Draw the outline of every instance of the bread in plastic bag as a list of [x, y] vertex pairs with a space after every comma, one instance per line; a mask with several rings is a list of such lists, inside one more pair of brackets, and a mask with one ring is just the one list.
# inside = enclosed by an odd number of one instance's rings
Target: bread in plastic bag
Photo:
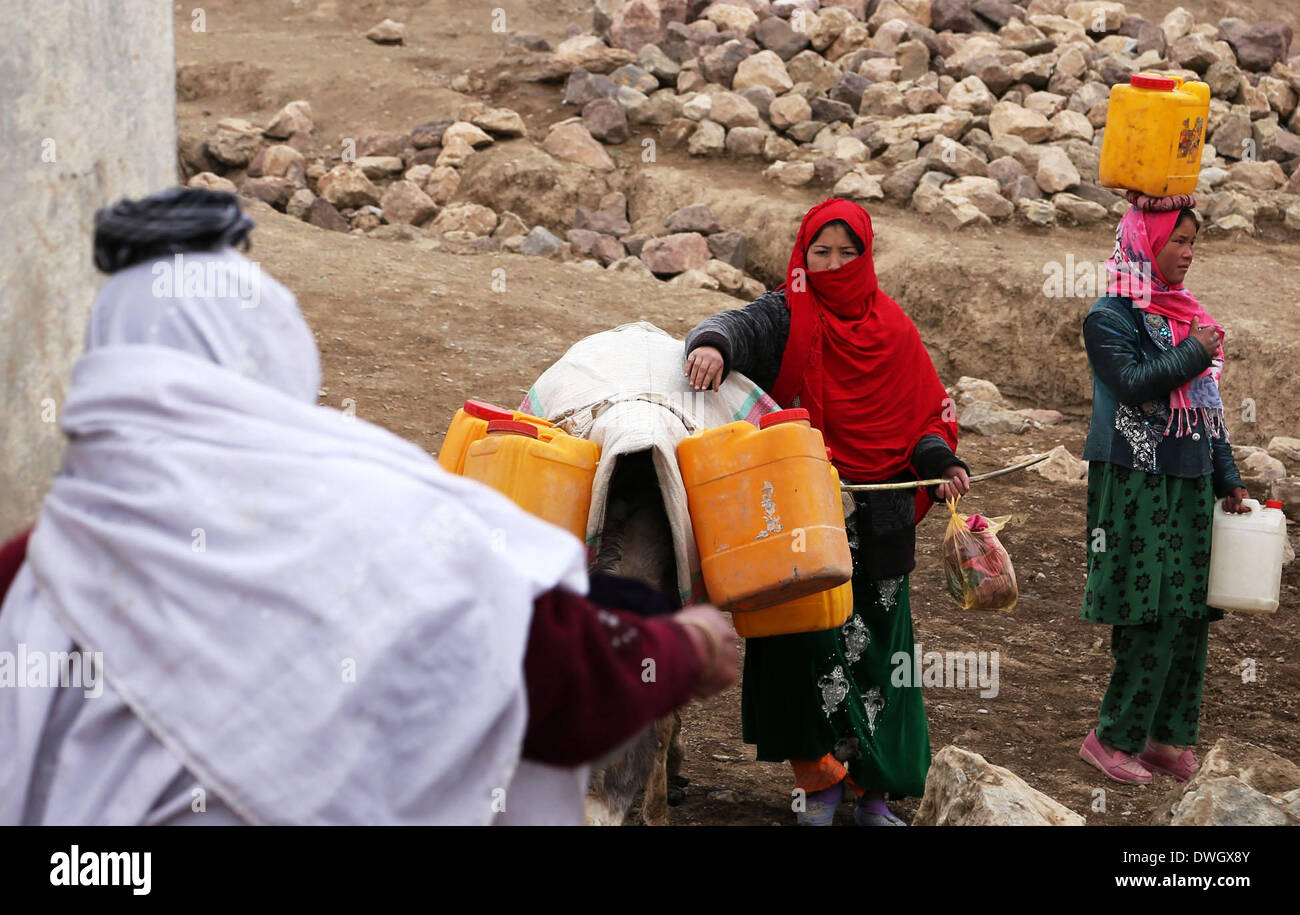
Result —
[[995, 535], [1008, 523], [1009, 517], [989, 519], [977, 514], [968, 517], [957, 512], [957, 499], [949, 498], [950, 519], [945, 533], [943, 551], [945, 575], [949, 592], [964, 610], [1011, 611], [1018, 601], [1018, 589], [1010, 556]]

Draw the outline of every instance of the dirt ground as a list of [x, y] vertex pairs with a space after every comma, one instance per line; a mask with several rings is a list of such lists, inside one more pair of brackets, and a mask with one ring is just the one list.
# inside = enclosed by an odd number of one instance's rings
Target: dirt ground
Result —
[[[322, 402], [341, 408], [350, 398], [358, 414], [436, 452], [454, 407], [470, 396], [513, 406], [548, 364], [581, 337], [631, 320], [648, 320], [680, 336], [707, 314], [739, 305], [735, 299], [516, 255], [455, 256], [416, 242], [388, 242], [327, 233], [256, 204], [253, 256], [298, 295], [321, 349], [325, 378]], [[967, 500], [970, 510], [1024, 516], [1003, 534], [1021, 583], [1021, 602], [1012, 614], [962, 613], [944, 593], [937, 552], [945, 521], [938, 509], [921, 525], [911, 595], [917, 638], [926, 651], [999, 651], [1001, 680], [997, 698], [981, 699], [977, 690], [927, 690], [932, 746], [958, 744], [1010, 769], [1095, 824], [1145, 823], [1167, 795], [1167, 778], [1142, 788], [1111, 785], [1077, 758], [1078, 745], [1093, 723], [1109, 671], [1108, 629], [1078, 620], [1085, 572], [1083, 488], [1022, 473], [981, 484]], [[320, 150], [365, 130], [402, 130], [452, 110], [463, 97], [447, 87], [459, 73], [497, 74], [504, 36], [491, 30], [491, 8], [504, 8], [506, 27], [559, 41], [570, 24], [589, 26], [591, 5], [583, 0], [509, 0], [488, 4], [210, 0], [205, 33], [192, 32], [189, 8], [176, 7], [179, 126], [183, 137], [203, 133], [225, 116], [265, 120], [290, 99], [311, 100]], [[1095, 260], [1109, 254], [1110, 227], [1033, 234], [1011, 226], [952, 238], [906, 210], [873, 207], [881, 283], [915, 319], [945, 382], [967, 373], [992, 379], [1019, 405], [1061, 409], [1068, 422], [1022, 436], [964, 437], [959, 452], [977, 472], [1001, 467], [1018, 455], [1063, 444], [1078, 456], [1086, 433], [1089, 387], [1077, 327], [1091, 299], [1046, 299], [1041, 289], [1044, 264], [1072, 253]], [[1231, 425], [1235, 440], [1257, 444], [1273, 434], [1300, 435], [1300, 349], [1294, 338], [1300, 268], [1280, 227], [1258, 239], [1206, 239], [1190, 282], [1240, 342], [1225, 374], [1225, 400], [1250, 396], [1259, 403], [1259, 423]], [[1231, 616], [1212, 630], [1201, 747], [1226, 734], [1241, 737], [1300, 761], [1300, 723], [1297, 718], [1300, 562], [1284, 573], [1282, 609], [1272, 617]], [[758, 762], [740, 741], [738, 687], [686, 712], [688, 800], [672, 812], [675, 824], [791, 824], [790, 780], [785, 766]], [[759, 194], [797, 209], [821, 199], [814, 191], [778, 189], [760, 177], [761, 164], [704, 163], [666, 154], [658, 165], [687, 173], [719, 194]], [[535, 134], [566, 115], [557, 85], [500, 83], [477, 97], [518, 109]], [[1184, 2], [1193, 12], [1283, 18], [1300, 27], [1291, 4]], [[360, 34], [386, 16], [408, 23], [407, 45], [374, 46]], [[1131, 3], [1129, 8], [1158, 18], [1173, 4]], [[772, 226], [775, 247], [790, 243], [794, 226]], [[1256, 661], [1257, 681], [1244, 684], [1239, 672], [1244, 659]], [[1106, 812], [1091, 810], [1097, 787], [1107, 788]], [[494, 291], [492, 270], [505, 270], [506, 291]], [[909, 816], [915, 799], [899, 806]]]

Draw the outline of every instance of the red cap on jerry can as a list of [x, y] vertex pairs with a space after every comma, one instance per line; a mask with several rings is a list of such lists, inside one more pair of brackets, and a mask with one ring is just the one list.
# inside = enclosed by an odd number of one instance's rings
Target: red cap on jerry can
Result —
[[1283, 509], [1283, 502], [1278, 500], [1268, 500], [1265, 504], [1265, 508], [1274, 509]]
[[526, 435], [535, 439], [538, 438], [538, 428], [530, 423], [512, 420], [490, 420], [487, 426], [487, 433], [505, 433]]
[[464, 404], [464, 410], [468, 415], [487, 420], [508, 420], [513, 418], [512, 412], [489, 403], [477, 400], [467, 400]]
[[794, 421], [809, 420], [810, 416], [807, 409], [799, 408], [794, 408], [772, 412], [763, 416], [759, 419], [759, 429], [765, 429], [772, 425], [784, 422]]
[[1158, 90], [1171, 91], [1177, 87], [1177, 81], [1170, 78], [1138, 73], [1130, 76], [1130, 85], [1135, 87]]

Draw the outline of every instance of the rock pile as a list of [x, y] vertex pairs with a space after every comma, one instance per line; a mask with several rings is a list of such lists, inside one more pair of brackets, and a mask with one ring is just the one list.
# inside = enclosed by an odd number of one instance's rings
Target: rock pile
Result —
[[1152, 825], [1207, 825], [1230, 826], [1259, 825], [1300, 825], [1300, 766], [1262, 747], [1234, 738], [1221, 738], [1203, 758], [1200, 770], [1185, 783], [1172, 790], [1167, 804], [1153, 818]]
[[1006, 434], [1018, 434], [1060, 422], [1063, 415], [1056, 410], [1016, 409], [1007, 404], [994, 382], [962, 375], [955, 384], [947, 388], [957, 415], [960, 430], [988, 436]]
[[1265, 448], [1241, 445], [1233, 445], [1233, 453], [1244, 483], [1257, 499], [1275, 499], [1283, 502], [1284, 512], [1291, 521], [1300, 522], [1300, 439], [1280, 436], [1271, 439]]
[[[709, 207], [700, 203], [680, 208], [665, 220], [662, 234], [632, 230], [626, 197], [621, 191], [609, 190], [594, 207], [573, 206], [564, 240], [543, 224], [530, 225], [518, 214], [465, 199], [464, 169], [478, 151], [529, 134], [518, 112], [467, 102], [451, 117], [420, 123], [407, 133], [367, 132], [356, 138], [346, 156], [308, 158], [313, 127], [310, 103], [296, 100], [285, 106], [264, 129], [238, 117], [221, 120], [212, 136], [186, 147], [183, 157], [193, 173], [189, 185], [228, 190], [258, 200], [322, 228], [391, 239], [411, 239], [430, 235], [463, 254], [503, 250], [542, 256], [714, 290], [751, 300], [764, 292], [763, 284], [745, 273], [748, 240], [741, 232], [725, 231]], [[540, 145], [540, 155], [547, 164], [572, 163], [599, 173], [613, 162], [580, 118], [556, 123]], [[480, 174], [478, 181], [493, 181], [491, 171]]]
[[954, 230], [1013, 218], [1032, 226], [1092, 223], [1123, 211], [1122, 197], [1097, 183], [1109, 88], [1143, 69], [1207, 81], [1213, 94], [1198, 194], [1212, 230], [1250, 232], [1271, 221], [1300, 231], [1300, 60], [1290, 57], [1291, 30], [1284, 25], [1228, 19], [1202, 24], [1180, 6], [1157, 23], [1129, 13], [1123, 4], [1106, 0], [686, 0], [596, 0], [593, 35], [575, 35], [551, 52], [535, 78], [565, 80], [565, 100], [581, 114], [556, 128], [596, 167], [609, 167], [598, 144], [620, 144], [639, 130], [657, 130], [658, 143], [700, 156], [748, 157], [768, 162], [763, 174], [785, 185], [823, 184], [834, 194], [864, 201], [884, 199], [909, 205]]

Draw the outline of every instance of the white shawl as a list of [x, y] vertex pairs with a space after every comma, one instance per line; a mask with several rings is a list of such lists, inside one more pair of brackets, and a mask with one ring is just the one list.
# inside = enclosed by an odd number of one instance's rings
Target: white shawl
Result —
[[[11, 591], [10, 600], [37, 600], [85, 650], [103, 652], [105, 679], [163, 745], [244, 820], [253, 823], [487, 824], [510, 803], [527, 715], [522, 669], [533, 598], [557, 585], [585, 594], [587, 582], [580, 542], [479, 484], [447, 474], [422, 450], [377, 426], [313, 404], [319, 371], [313, 342], [288, 291], [263, 276], [259, 305], [249, 310], [234, 302], [150, 301], [147, 263], [115, 275], [96, 304], [86, 353], [77, 364], [61, 421], [70, 443], [30, 541], [27, 564], [37, 586]], [[204, 331], [177, 335], [166, 325], [206, 312]], [[567, 820], [569, 811], [518, 811], [537, 821]], [[141, 345], [139, 334], [160, 332], [171, 346]], [[240, 364], [220, 367], [221, 353], [235, 353]], [[135, 317], [106, 314], [108, 307], [135, 312]]]

